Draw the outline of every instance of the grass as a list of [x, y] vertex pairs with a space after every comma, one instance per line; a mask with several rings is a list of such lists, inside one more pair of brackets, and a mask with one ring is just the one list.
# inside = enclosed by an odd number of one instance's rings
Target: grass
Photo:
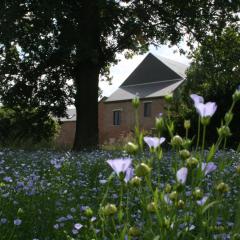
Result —
[[[124, 151], [103, 151], [81, 152], [77, 154], [68, 152], [64, 153], [49, 151], [27, 151], [3, 149], [0, 156], [0, 232], [1, 240], [41, 239], [94, 239], [95, 232], [98, 238], [103, 240], [99, 210], [99, 206], [106, 191], [108, 179], [112, 171], [105, 161], [109, 159], [127, 156]], [[212, 218], [205, 216], [208, 221], [208, 226], [201, 232], [207, 231], [205, 239], [228, 239], [238, 232], [240, 209], [239, 202], [240, 184], [239, 175], [236, 171], [236, 167], [240, 164], [239, 154], [233, 151], [217, 152], [214, 160], [219, 170], [209, 175], [203, 180], [202, 188], [204, 192], [209, 194], [209, 198], [222, 202], [206, 211], [206, 214], [212, 214]], [[150, 200], [150, 190], [145, 186], [141, 189], [128, 188], [125, 185], [123, 199], [124, 206], [128, 200], [129, 226], [137, 225], [142, 233], [140, 238], [127, 238], [130, 239], [153, 239], [153, 235], [157, 239], [157, 233], [147, 231], [157, 224], [156, 216], [146, 217], [146, 209], [141, 210], [140, 205], [147, 205]], [[163, 192], [168, 182], [173, 187], [176, 183], [175, 175], [172, 167], [175, 161], [172, 152], [166, 152], [159, 169], [156, 160], [152, 171], [152, 179], [153, 189], [157, 188], [159, 192]], [[119, 215], [114, 219], [104, 219], [105, 223], [109, 225], [105, 230], [105, 239], [119, 239], [125, 225], [119, 222]], [[204, 228], [204, 223], [198, 223], [195, 219], [191, 219], [191, 213], [186, 214], [188, 207], [181, 209], [176, 208], [167, 215], [167, 206], [165, 206], [165, 217], [173, 214], [181, 216], [181, 222], [176, 221], [180, 230], [188, 227], [187, 223], [194, 220], [194, 226]], [[113, 176], [107, 197], [105, 202], [119, 204], [120, 195], [119, 191], [121, 183], [117, 177]], [[223, 181], [231, 187], [221, 200], [214, 186]], [[201, 239], [191, 237], [197, 234], [193, 228], [186, 237], [168, 235], [169, 239]], [[150, 154], [146, 153], [134, 158], [137, 163], [148, 158]], [[184, 201], [187, 205], [187, 197], [194, 190], [186, 186], [186, 195]], [[90, 207], [93, 212], [90, 219], [86, 214], [85, 207]], [[148, 192], [149, 197], [142, 197], [143, 191]], [[82, 225], [81, 229], [76, 229], [78, 223]], [[200, 216], [201, 222], [205, 219]], [[128, 235], [126, 229], [124, 236]], [[195, 203], [194, 208], [198, 208]], [[174, 230], [173, 233], [180, 232]], [[164, 223], [167, 224], [167, 218]]]

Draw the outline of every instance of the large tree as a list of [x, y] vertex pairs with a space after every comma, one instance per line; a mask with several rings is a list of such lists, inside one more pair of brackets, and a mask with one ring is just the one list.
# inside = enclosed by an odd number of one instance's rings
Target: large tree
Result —
[[73, 149], [77, 150], [87, 146], [95, 146], [98, 141], [98, 88], [99, 76], [106, 76], [111, 65], [117, 62], [116, 55], [125, 51], [131, 54], [147, 52], [149, 44], [161, 44], [167, 41], [171, 44], [177, 44], [187, 33], [190, 39], [201, 41], [207, 33], [220, 33], [226, 23], [234, 21], [234, 13], [239, 11], [239, 0], [230, 1], [222, 0], [141, 0], [88, 0], [6, 0], [0, 2], [0, 48], [1, 52], [0, 63], [0, 90], [1, 102], [6, 106], [39, 107], [45, 113], [51, 112], [56, 115], [63, 115], [67, 105], [74, 99], [77, 113], [77, 119], [75, 140]]

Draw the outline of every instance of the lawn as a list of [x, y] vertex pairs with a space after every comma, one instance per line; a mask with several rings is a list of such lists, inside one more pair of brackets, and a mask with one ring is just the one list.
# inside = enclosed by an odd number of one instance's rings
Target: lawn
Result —
[[[172, 152], [164, 152], [164, 157], [160, 160], [156, 158], [147, 151], [133, 157], [133, 167], [150, 158], [152, 163], [151, 178], [142, 176], [140, 183], [131, 181], [127, 182], [121, 180], [117, 175], [112, 173], [112, 169], [106, 161], [113, 158], [128, 157], [127, 153], [123, 151], [99, 151], [74, 153], [68, 152], [64, 153], [49, 151], [26, 151], [5, 149], [0, 152], [0, 232], [1, 240], [24, 239], [28, 240], [79, 239], [192, 239], [239, 239], [240, 219], [240, 175], [238, 167], [240, 163], [239, 154], [233, 151], [217, 152], [214, 159], [217, 169], [203, 176], [200, 183], [194, 182], [196, 172], [189, 172], [186, 183], [180, 185], [176, 179], [175, 166], [182, 161], [179, 156]], [[217, 186], [223, 181], [229, 188], [221, 192]], [[99, 210], [100, 204], [105, 207], [105, 211]], [[159, 206], [158, 210], [154, 209], [156, 202]], [[206, 203], [199, 203], [204, 200], [205, 196], [207, 199]], [[110, 205], [117, 206], [116, 212]], [[177, 194], [176, 199], [173, 193]]]

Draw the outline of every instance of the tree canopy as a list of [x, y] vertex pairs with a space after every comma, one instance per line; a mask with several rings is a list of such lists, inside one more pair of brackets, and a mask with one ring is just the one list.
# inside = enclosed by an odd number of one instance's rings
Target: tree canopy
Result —
[[57, 116], [63, 115], [68, 104], [74, 103], [77, 111], [77, 122], [74, 149], [77, 150], [87, 146], [96, 145], [98, 140], [98, 129], [97, 122], [98, 110], [97, 105], [99, 76], [108, 76], [110, 66], [117, 62], [116, 53], [134, 54], [146, 52], [150, 44], [157, 45], [164, 43], [177, 44], [182, 38], [187, 36], [190, 45], [193, 40], [202, 41], [207, 34], [220, 34], [225, 25], [236, 20], [240, 4], [238, 0], [227, 1], [223, 0], [181, 0], [173, 0], [169, 1], [161, 0], [99, 0], [95, 1], [83, 0], [9, 0], [0, 2], [0, 102], [9, 107], [20, 106], [24, 108], [31, 107], [38, 107], [45, 113], [51, 113]]
[[[198, 48], [192, 53], [193, 61], [187, 71], [187, 77], [185, 82], [176, 94], [178, 103], [180, 102], [179, 107], [177, 110], [181, 115], [180, 119], [191, 118], [194, 122], [194, 117], [197, 114], [193, 114], [194, 109], [192, 106], [192, 102], [189, 96], [193, 93], [199, 94], [204, 97], [205, 101], [212, 101], [216, 102], [218, 106], [218, 110], [213, 119], [212, 124], [213, 130], [221, 124], [221, 120], [224, 116], [225, 112], [227, 112], [232, 102], [232, 95], [239, 86], [240, 84], [240, 29], [237, 27], [226, 27], [220, 36], [207, 36], [199, 48]], [[239, 141], [239, 136], [240, 130], [239, 123], [240, 119], [239, 116], [235, 116], [232, 124], [232, 128], [235, 141]], [[234, 111], [236, 114], [239, 110], [239, 105]], [[214, 136], [214, 132], [210, 135]]]

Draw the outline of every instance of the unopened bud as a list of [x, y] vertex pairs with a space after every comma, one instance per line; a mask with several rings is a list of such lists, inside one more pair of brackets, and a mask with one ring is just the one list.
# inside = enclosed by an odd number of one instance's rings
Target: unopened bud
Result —
[[130, 227], [128, 232], [130, 236], [135, 237], [139, 236], [141, 233], [139, 229], [140, 228], [134, 227]]
[[171, 103], [173, 99], [173, 94], [168, 94], [164, 96], [164, 98], [167, 103]]
[[227, 183], [226, 185], [224, 182], [222, 182], [218, 184], [216, 188], [220, 193], [224, 193], [229, 191], [229, 187]]
[[224, 119], [226, 123], [230, 123], [232, 121], [233, 117], [233, 113], [231, 112], [227, 112], [224, 117]]
[[163, 117], [157, 117], [155, 120], [155, 126], [157, 130], [158, 131], [162, 131], [162, 130], [164, 126], [164, 122]]
[[147, 207], [147, 211], [152, 213], [156, 212], [157, 208], [156, 204], [154, 203], [156, 202], [152, 202], [148, 204]]
[[136, 175], [136, 176], [141, 177], [143, 177], [149, 175], [150, 171], [151, 173], [151, 168], [146, 164], [144, 163], [142, 163], [137, 166], [135, 171]]
[[187, 159], [186, 162], [188, 168], [193, 168], [197, 167], [198, 163], [198, 159], [195, 158], [195, 157], [191, 157]]
[[135, 109], [137, 109], [138, 108], [140, 104], [140, 100], [138, 95], [136, 95], [132, 100], [132, 104]]
[[236, 102], [240, 100], [240, 90], [238, 89], [237, 89], [232, 96], [234, 102]]
[[219, 136], [223, 137], [227, 137], [231, 136], [231, 132], [229, 127], [227, 126], [223, 126], [217, 129], [217, 131]]
[[171, 142], [172, 146], [177, 147], [181, 146], [183, 142], [183, 140], [179, 135], [175, 135], [171, 140]]
[[165, 191], [166, 193], [170, 193], [172, 188], [170, 184], [167, 183], [165, 187]]
[[114, 215], [117, 211], [117, 206], [116, 208], [115, 204], [108, 204], [102, 208], [102, 213], [106, 216]]
[[191, 127], [191, 123], [190, 120], [185, 120], [184, 123], [184, 127], [185, 129], [189, 129]]
[[136, 154], [138, 151], [138, 145], [131, 142], [128, 142], [128, 143], [125, 148], [126, 151], [130, 154]]
[[91, 208], [89, 207], [87, 207], [84, 212], [84, 214], [88, 217], [92, 217], [93, 216], [93, 212]]
[[133, 177], [130, 181], [130, 183], [131, 185], [136, 187], [140, 185], [141, 183], [141, 178], [140, 178], [137, 176]]
[[180, 151], [179, 150], [180, 157], [185, 160], [186, 159], [190, 157], [190, 152], [188, 150], [184, 149]]
[[169, 199], [173, 201], [177, 200], [178, 195], [177, 191], [174, 191], [169, 194]]
[[184, 201], [180, 199], [177, 203], [177, 207], [181, 209], [184, 207], [185, 203]]
[[193, 196], [194, 196], [196, 200], [198, 200], [202, 199], [203, 195], [203, 193], [201, 189], [199, 188], [195, 188], [194, 193], [193, 191]]

